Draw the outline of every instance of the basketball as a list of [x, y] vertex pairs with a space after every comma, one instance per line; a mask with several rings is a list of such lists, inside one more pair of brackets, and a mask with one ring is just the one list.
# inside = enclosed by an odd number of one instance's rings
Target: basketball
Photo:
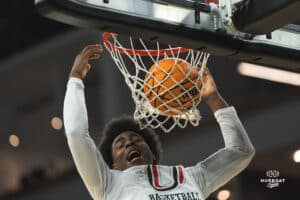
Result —
[[145, 78], [145, 84], [143, 90], [146, 96], [150, 102], [153, 107], [158, 109], [165, 115], [178, 115], [191, 109], [195, 105], [199, 103], [201, 99], [200, 91], [202, 86], [201, 78], [198, 71], [197, 67], [193, 66], [185, 60], [177, 58], [167, 58], [159, 61], [151, 66], [148, 73]]

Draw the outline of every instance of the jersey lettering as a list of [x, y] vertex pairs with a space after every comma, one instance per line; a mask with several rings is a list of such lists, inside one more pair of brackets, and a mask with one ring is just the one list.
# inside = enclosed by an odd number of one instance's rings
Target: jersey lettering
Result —
[[201, 200], [200, 196], [199, 196], [198, 192], [189, 192], [185, 193], [181, 193], [167, 194], [156, 194], [158, 193], [153, 194], [149, 194], [149, 200]]
[[153, 188], [159, 191], [163, 191], [170, 190], [174, 188], [179, 184], [183, 184], [184, 180], [184, 176], [182, 166], [172, 167], [173, 175], [173, 184], [171, 185], [162, 185], [158, 175], [158, 169], [157, 165], [149, 165], [147, 169], [147, 170], [149, 181]]

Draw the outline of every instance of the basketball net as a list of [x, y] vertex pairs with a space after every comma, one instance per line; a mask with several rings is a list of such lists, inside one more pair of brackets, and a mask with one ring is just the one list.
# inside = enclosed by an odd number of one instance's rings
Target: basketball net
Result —
[[[169, 44], [169, 48], [164, 49], [160, 49], [160, 44], [157, 42], [154, 49], [151, 43], [152, 47], [150, 50], [142, 39], [134, 40], [129, 36], [129, 44], [130, 48], [124, 48], [120, 42], [118, 41], [117, 34], [107, 32], [103, 34], [103, 41], [106, 48], [110, 53], [114, 61], [124, 78], [126, 83], [131, 91], [131, 94], [135, 104], [134, 119], [139, 122], [141, 128], [149, 127], [155, 129], [160, 128], [165, 132], [169, 132], [177, 126], [184, 129], [189, 123], [194, 126], [198, 126], [201, 118], [200, 111], [196, 108], [200, 101], [191, 101], [192, 103], [188, 110], [182, 112], [182, 110], [169, 106], [168, 102], [173, 101], [180, 103], [179, 99], [181, 95], [177, 96], [173, 96], [173, 98], [167, 101], [161, 100], [159, 95], [153, 97], [160, 99], [165, 110], [162, 111], [156, 107], [153, 106], [143, 90], [146, 83], [145, 77], [154, 75], [148, 71], [151, 66], [157, 63], [160, 59], [172, 58], [176, 60], [182, 59], [196, 67], [201, 81], [202, 79], [204, 70], [210, 53], [179, 47], [172, 48]], [[182, 87], [180, 82], [176, 82], [175, 86], [181, 87], [181, 93], [190, 96], [189, 90]], [[199, 87], [195, 82], [195, 87], [201, 97], [204, 86]], [[163, 92], [167, 92], [175, 87], [167, 88], [165, 87]], [[159, 87], [163, 87], [165, 86], [160, 83]], [[140, 48], [136, 50], [135, 46], [139, 46]], [[170, 116], [169, 112], [176, 113], [171, 115]], [[151, 87], [148, 84], [147, 87]]]

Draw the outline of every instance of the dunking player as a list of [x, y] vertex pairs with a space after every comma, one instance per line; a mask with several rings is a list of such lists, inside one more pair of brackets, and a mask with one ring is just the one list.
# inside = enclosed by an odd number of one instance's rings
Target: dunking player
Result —
[[157, 165], [160, 157], [160, 143], [153, 130], [149, 129], [140, 130], [138, 125], [133, 119], [127, 118], [114, 119], [106, 125], [101, 145], [99, 150], [89, 135], [87, 113], [85, 101], [83, 80], [90, 69], [89, 61], [99, 59], [103, 48], [99, 45], [91, 45], [84, 48], [76, 58], [68, 82], [64, 105], [64, 119], [66, 135], [71, 152], [77, 168], [87, 188], [93, 199], [101, 200], [204, 200], [211, 193], [227, 182], [243, 170], [250, 163], [255, 151], [233, 107], [229, 107], [220, 95], [209, 72], [205, 72], [204, 80], [206, 87], [203, 95], [203, 99], [214, 113], [216, 119], [220, 126], [225, 143], [225, 147], [221, 149], [206, 159], [191, 167]]

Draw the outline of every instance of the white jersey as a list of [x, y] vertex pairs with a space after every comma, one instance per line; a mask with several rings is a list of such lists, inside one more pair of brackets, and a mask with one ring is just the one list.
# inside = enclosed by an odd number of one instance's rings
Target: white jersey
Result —
[[83, 82], [79, 79], [75, 78], [70, 78], [67, 88], [64, 105], [64, 119], [65, 129], [69, 147], [71, 151], [73, 158], [80, 175], [93, 199], [98, 200], [204, 200], [211, 193], [226, 183], [244, 169], [250, 162], [254, 154], [254, 149], [233, 107], [224, 108], [219, 110], [214, 113], [216, 119], [220, 126], [225, 143], [225, 147], [221, 149], [206, 159], [191, 167], [175, 166], [149, 165], [143, 165], [131, 167], [123, 171], [109, 169], [97, 147], [89, 135], [87, 112], [85, 103], [84, 88]]

